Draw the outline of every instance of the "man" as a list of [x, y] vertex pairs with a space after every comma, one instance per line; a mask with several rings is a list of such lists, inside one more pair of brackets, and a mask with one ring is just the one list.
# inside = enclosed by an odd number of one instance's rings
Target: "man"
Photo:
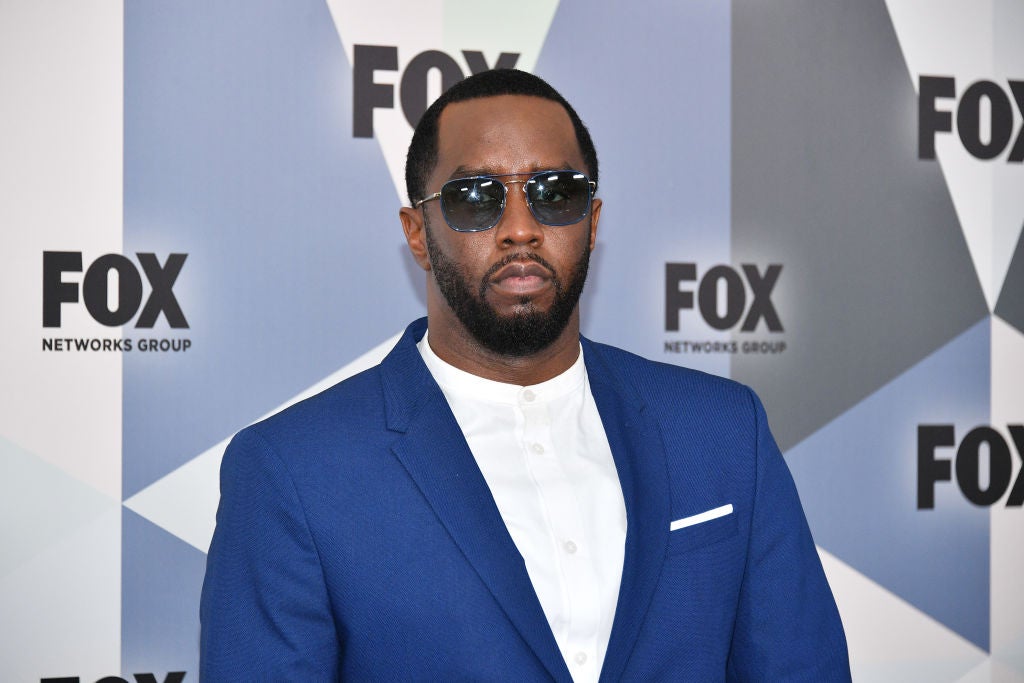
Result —
[[202, 611], [202, 680], [579, 681], [849, 680], [849, 667], [842, 627], [788, 471], [769, 432], [763, 408], [751, 391], [731, 381], [653, 362], [580, 338], [578, 302], [600, 218], [597, 158], [589, 134], [571, 106], [545, 82], [524, 72], [500, 70], [476, 75], [446, 91], [418, 123], [406, 165], [411, 205], [399, 213], [410, 251], [427, 276], [427, 320], [414, 322], [383, 363], [238, 434], [225, 454], [216, 534], [210, 547]]

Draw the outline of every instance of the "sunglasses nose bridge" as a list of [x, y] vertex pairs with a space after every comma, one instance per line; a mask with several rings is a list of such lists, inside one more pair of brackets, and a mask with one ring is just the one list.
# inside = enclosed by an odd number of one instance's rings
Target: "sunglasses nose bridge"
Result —
[[[509, 180], [502, 183], [505, 188], [505, 195], [501, 217], [496, 225], [496, 237], [499, 242], [516, 243], [528, 243], [543, 239], [543, 233], [540, 223], [535, 214], [526, 189], [529, 180]], [[518, 185], [522, 191], [522, 203], [509, 197], [520, 194], [513, 191], [512, 185]]]
[[507, 180], [502, 183], [505, 189], [505, 197], [503, 202], [506, 208], [508, 203], [510, 194], [515, 194], [509, 186], [517, 185], [522, 193], [522, 198], [530, 212], [533, 213], [533, 206], [530, 200], [527, 188], [532, 179], [527, 179], [525, 180]]

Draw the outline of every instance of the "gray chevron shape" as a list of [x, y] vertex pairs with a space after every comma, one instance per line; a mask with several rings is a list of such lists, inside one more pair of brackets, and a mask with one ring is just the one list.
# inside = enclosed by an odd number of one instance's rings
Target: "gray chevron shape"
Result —
[[[738, 355], [732, 359], [731, 376], [754, 386], [765, 400], [781, 448], [787, 449], [989, 314], [940, 166], [937, 161], [917, 159], [917, 98], [884, 1], [792, 0], [767, 4], [754, 0], [736, 0], [733, 4], [732, 262], [785, 265], [772, 299], [785, 327], [786, 352], [774, 356]], [[759, 333], [735, 333], [735, 339], [768, 338]]]
[[1024, 229], [1020, 235], [996, 305], [994, 313], [1022, 333], [1024, 333]]

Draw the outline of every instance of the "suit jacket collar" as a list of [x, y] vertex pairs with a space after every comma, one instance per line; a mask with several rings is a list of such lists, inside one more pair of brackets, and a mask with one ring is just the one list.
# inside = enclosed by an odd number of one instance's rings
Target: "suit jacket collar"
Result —
[[[523, 638], [555, 680], [571, 680], [520, 555], [503, 522], [486, 483], [446, 401], [414, 346], [426, 328], [426, 318], [413, 322], [380, 367], [386, 407], [387, 428], [397, 434], [392, 449], [455, 542]], [[600, 680], [619, 680], [632, 651], [657, 584], [667, 541], [669, 518], [666, 463], [660, 436], [645, 414], [643, 402], [603, 357], [600, 347], [583, 338], [584, 358], [592, 391], [616, 464], [628, 514], [623, 573], [610, 641]]]

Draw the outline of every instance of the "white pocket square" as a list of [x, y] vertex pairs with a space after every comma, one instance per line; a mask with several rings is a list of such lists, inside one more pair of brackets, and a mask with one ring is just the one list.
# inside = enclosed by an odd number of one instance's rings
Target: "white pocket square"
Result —
[[669, 531], [673, 531], [698, 524], [729, 515], [733, 512], [733, 504], [727, 504], [722, 506], [708, 510], [698, 514], [682, 518], [671, 522]]

